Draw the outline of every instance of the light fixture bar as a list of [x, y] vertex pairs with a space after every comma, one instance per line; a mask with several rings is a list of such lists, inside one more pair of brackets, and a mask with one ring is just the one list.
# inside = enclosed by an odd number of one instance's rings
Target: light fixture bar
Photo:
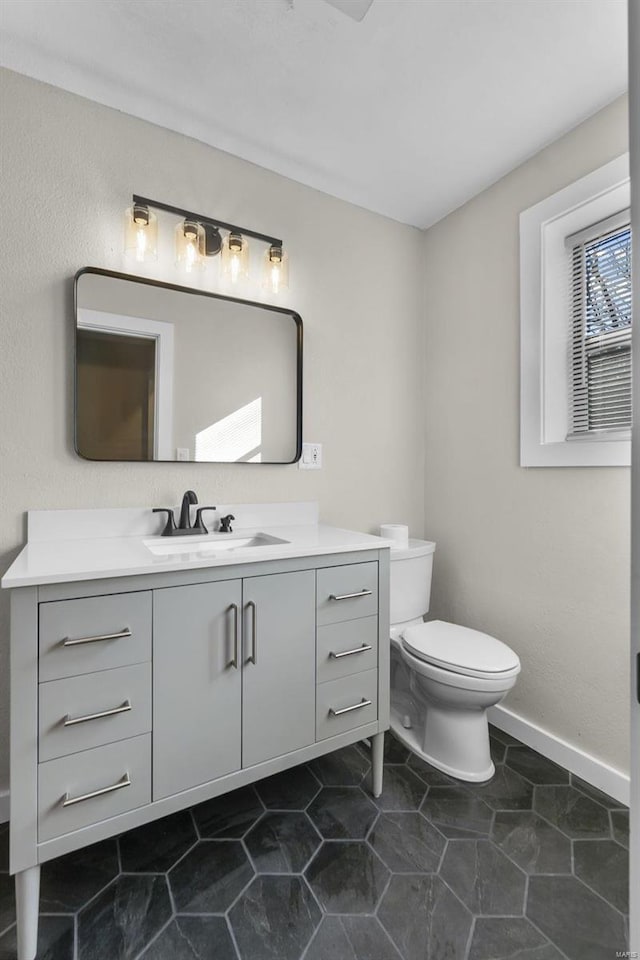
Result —
[[262, 241], [273, 246], [283, 247], [283, 243], [280, 239], [205, 216], [170, 205], [133, 194], [132, 200], [134, 205], [142, 205], [166, 212], [180, 217], [186, 220], [192, 220], [204, 225], [208, 225]]

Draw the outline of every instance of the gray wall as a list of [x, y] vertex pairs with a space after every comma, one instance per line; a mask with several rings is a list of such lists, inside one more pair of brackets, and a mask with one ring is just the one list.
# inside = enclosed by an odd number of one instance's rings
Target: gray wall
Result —
[[425, 523], [427, 536], [437, 541], [431, 614], [495, 634], [514, 648], [522, 660], [522, 676], [504, 706], [623, 771], [628, 771], [629, 523], [629, 470], [625, 468], [519, 468], [519, 216], [520, 212], [627, 150], [627, 99], [620, 98], [426, 232], [424, 251], [426, 306], [426, 434]]
[[[2, 70], [0, 145], [2, 188], [0, 359], [1, 402], [0, 407], [0, 566], [4, 571], [25, 541], [24, 513], [27, 509], [174, 504], [187, 487], [194, 487], [203, 503], [319, 499], [324, 521], [370, 532], [387, 519], [409, 522], [414, 530], [422, 531], [424, 511], [422, 357], [417, 345], [422, 335], [421, 233], [302, 186], [198, 142], [16, 74]], [[122, 258], [122, 217], [132, 191], [284, 237], [291, 255], [292, 287], [284, 305], [300, 311], [305, 325], [305, 437], [323, 443], [324, 470], [303, 472], [297, 466], [94, 464], [80, 461], [72, 451], [72, 277], [82, 265], [134, 271]], [[7, 785], [8, 655], [8, 605], [6, 593], [0, 599], [0, 790]], [[166, 279], [176, 280], [171, 252], [167, 253]]]

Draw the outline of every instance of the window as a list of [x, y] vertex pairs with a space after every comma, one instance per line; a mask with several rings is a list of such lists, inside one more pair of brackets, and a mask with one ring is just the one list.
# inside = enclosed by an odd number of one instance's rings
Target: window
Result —
[[579, 438], [604, 432], [625, 431], [625, 436], [631, 428], [631, 331], [632, 311], [630, 211], [627, 210], [567, 239], [567, 246], [571, 259], [572, 327], [571, 372], [571, 437]]
[[629, 465], [630, 459], [631, 385], [631, 237], [628, 206], [630, 202], [628, 157], [624, 155], [523, 212], [520, 218], [521, 292], [521, 466]]

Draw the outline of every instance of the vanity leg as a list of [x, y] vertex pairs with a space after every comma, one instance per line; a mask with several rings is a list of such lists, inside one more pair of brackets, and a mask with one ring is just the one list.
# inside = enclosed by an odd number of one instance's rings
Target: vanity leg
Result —
[[40, 876], [40, 866], [36, 865], [16, 874], [15, 879], [17, 923], [17, 960], [35, 960], [37, 948]]
[[372, 790], [373, 796], [377, 798], [381, 795], [383, 787], [384, 735], [383, 731], [371, 737], [372, 763]]

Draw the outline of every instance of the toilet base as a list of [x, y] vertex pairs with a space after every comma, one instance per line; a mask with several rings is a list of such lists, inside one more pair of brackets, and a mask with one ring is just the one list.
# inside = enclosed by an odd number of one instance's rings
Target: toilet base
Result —
[[[457, 742], [466, 744], [463, 759], [469, 763], [467, 768], [452, 765], [443, 759], [437, 748], [443, 747], [443, 753], [450, 755], [451, 717], [448, 711], [440, 711], [436, 708], [427, 708], [428, 717], [417, 710], [414, 699], [408, 692], [391, 689], [390, 727], [396, 738], [418, 757], [449, 776], [468, 782], [483, 782], [493, 778], [495, 767], [490, 756], [487, 721], [484, 712], [474, 712], [467, 717], [459, 717], [466, 728], [463, 732], [464, 736]], [[433, 753], [425, 752], [423, 745], [426, 741], [432, 743], [437, 749]], [[426, 724], [429, 724], [429, 737], [425, 736]], [[405, 726], [408, 717], [411, 727]]]

